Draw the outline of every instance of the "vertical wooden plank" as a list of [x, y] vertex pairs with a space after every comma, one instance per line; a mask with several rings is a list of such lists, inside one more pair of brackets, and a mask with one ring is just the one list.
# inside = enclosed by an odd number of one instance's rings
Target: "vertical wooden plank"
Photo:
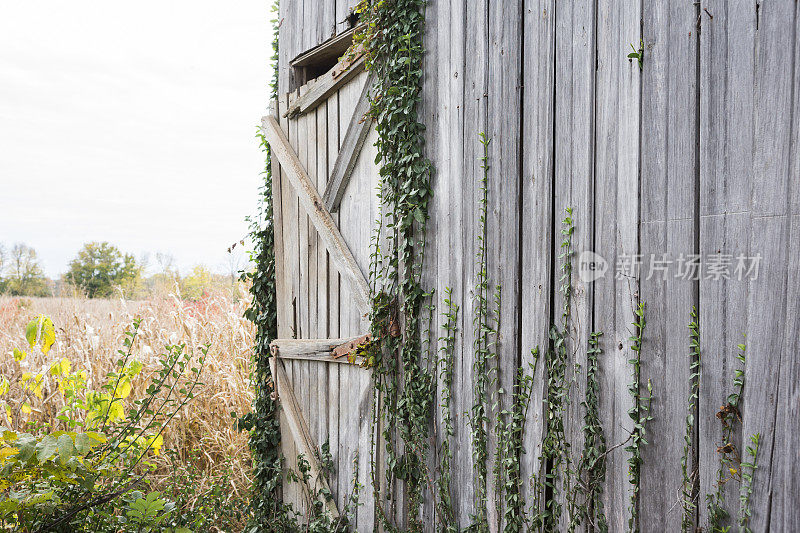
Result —
[[336, 34], [336, 0], [327, 0], [323, 2], [323, 11], [321, 19], [323, 41], [332, 37]]
[[[359, 176], [359, 193], [364, 213], [358, 226], [360, 247], [363, 258], [362, 269], [368, 273], [373, 233], [378, 213], [377, 187], [379, 183], [378, 168], [374, 163], [377, 151], [374, 145], [377, 135], [373, 127], [363, 146], [355, 170]], [[369, 370], [359, 368], [360, 390], [359, 419], [359, 472], [360, 482], [364, 489], [363, 507], [360, 511], [359, 525], [371, 532], [375, 517], [375, 507], [371, 477], [370, 454], [373, 398], [370, 390], [372, 383]], [[369, 318], [359, 314], [357, 326], [359, 333], [369, 332]], [[358, 90], [360, 82], [355, 82], [354, 88]], [[354, 93], [354, 98], [361, 95]]]
[[780, 487], [778, 496], [773, 498], [770, 513], [771, 518], [770, 525], [774, 530], [793, 531], [800, 530], [800, 510], [797, 505], [792, 505], [792, 498], [800, 492], [800, 464], [797, 460], [797, 437], [800, 433], [800, 366], [793, 354], [800, 352], [800, 336], [796, 335], [800, 328], [800, 263], [796, 258], [800, 257], [800, 186], [796, 178], [800, 173], [800, 12], [795, 4], [793, 86], [791, 107], [791, 150], [789, 155], [791, 179], [789, 185], [789, 215], [790, 231], [788, 240], [787, 299], [784, 339], [785, 345], [781, 358], [779, 395], [775, 431], [774, 459], [771, 475], [775, 488]]
[[[298, 327], [298, 338], [312, 338], [310, 329], [309, 290], [309, 263], [308, 259], [309, 237], [309, 228], [311, 224], [303, 209], [298, 209], [298, 259], [299, 295], [297, 303]], [[295, 138], [290, 137], [290, 142], [295, 150], [303, 167], [308, 169], [308, 148], [307, 144], [309, 113], [294, 119], [297, 125], [295, 129]], [[308, 86], [304, 86], [299, 89], [300, 96], [308, 91]], [[310, 231], [314, 231], [312, 226]]]
[[[753, 115], [756, 15], [753, 3], [710, 1], [703, 5], [700, 53], [700, 249], [704, 263], [717, 254], [750, 255], [748, 239], [741, 236], [750, 235], [750, 197], [753, 163]], [[738, 366], [736, 345], [743, 342], [748, 329], [748, 282], [731, 279], [709, 279], [704, 274], [700, 286], [700, 324], [703, 353], [699, 415], [700, 496], [715, 492], [722, 428], [715, 415], [732, 390], [734, 371]], [[738, 508], [738, 491], [735, 483], [725, 483], [722, 492], [732, 516], [736, 517]], [[706, 506], [701, 504], [699, 526], [709, 523]], [[737, 449], [741, 449], [742, 438], [738, 424], [733, 439]]]
[[[358, 439], [358, 421], [356, 415], [357, 404], [353, 399], [353, 389], [357, 387], [357, 378], [352, 367], [338, 364], [340, 375], [340, 447], [342, 455], [340, 461], [341, 469], [339, 483], [346, 495], [352, 495], [354, 489], [353, 478], [357, 465], [353, 463], [356, 458]], [[346, 285], [339, 284], [339, 322], [340, 334], [357, 335], [354, 325], [357, 313], [349, 298]], [[342, 140], [354, 106], [353, 95], [353, 80], [340, 89], [338, 95], [338, 138]], [[348, 217], [349, 211], [342, 209], [336, 214], [343, 237], [355, 255], [358, 244], [352, 240], [351, 231], [354, 227]], [[358, 510], [352, 509], [352, 518], [358, 526]], [[363, 494], [359, 494], [360, 501]]]
[[[275, 265], [277, 329], [279, 337], [288, 338], [290, 319], [289, 309], [286, 303], [290, 301], [290, 294], [286, 288], [291, 284], [288, 279], [289, 274], [286, 269], [284, 243], [284, 221], [282, 207], [282, 192], [281, 169], [276, 157], [271, 159], [273, 219], [274, 237]], [[279, 101], [273, 101], [269, 112], [275, 117], [279, 117]]]
[[[796, 259], [800, 254], [800, 210], [795, 206], [792, 211], [788, 254], [789, 259], [788, 267], [785, 332], [784, 337], [785, 344], [781, 357], [779, 373], [780, 382], [775, 430], [774, 460], [769, 473], [774, 496], [770, 508], [770, 526], [773, 530], [790, 531], [800, 531], [800, 510], [793, 503], [800, 492], [800, 465], [797, 460], [796, 440], [800, 430], [800, 367], [792, 354], [800, 353], [800, 337], [796, 334], [800, 329], [800, 266]], [[795, 119], [793, 146], [792, 152], [795, 162], [799, 159], [796, 154], [799, 147], [797, 140], [797, 101], [795, 98], [793, 115]], [[799, 189], [796, 183], [792, 187], [795, 198]], [[798, 95], [798, 85], [795, 84], [795, 95]]]
[[[499, 310], [493, 301], [488, 307], [499, 313], [500, 319], [495, 367], [497, 381], [490, 387], [489, 418], [489, 473], [493, 472], [497, 466], [495, 460], [497, 448], [501, 445], [497, 438], [497, 419], [504, 423], [506, 416], [498, 415], [498, 410], [505, 411], [511, 409], [511, 395], [519, 362], [520, 260], [520, 220], [521, 196], [520, 139], [522, 46], [522, 0], [505, 0], [489, 3], [488, 24], [488, 63], [487, 134], [490, 138], [487, 232], [487, 264], [489, 276], [489, 298], [493, 300], [494, 287], [499, 284], [501, 291]], [[503, 498], [497, 492], [490, 473], [488, 512], [491, 531], [502, 531]]]
[[473, 446], [471, 433], [470, 418], [474, 402], [474, 377], [473, 368], [475, 357], [473, 344], [475, 338], [473, 320], [475, 315], [474, 292], [476, 287], [478, 269], [476, 260], [480, 185], [482, 174], [480, 158], [483, 154], [483, 148], [477, 136], [481, 132], [490, 133], [487, 129], [488, 57], [488, 3], [484, 0], [480, 0], [464, 12], [466, 22], [465, 39], [469, 39], [469, 43], [465, 42], [464, 65], [464, 123], [461, 135], [463, 146], [463, 183], [461, 189], [462, 226], [458, 229], [464, 259], [463, 268], [463, 293], [458, 297], [462, 302], [462, 316], [463, 348], [462, 357], [457, 359], [453, 386], [458, 392], [455, 409], [463, 418], [460, 424], [463, 429], [456, 437], [457, 445], [454, 455], [456, 468], [453, 474], [453, 480], [459, 488], [458, 520], [461, 527], [470, 525], [470, 518], [477, 513], [475, 469], [473, 465]]
[[793, 2], [765, 3], [758, 7], [755, 55], [753, 174], [752, 179], [750, 253], [764, 257], [758, 277], [751, 280], [749, 288], [746, 382], [744, 395], [742, 449], [749, 444], [750, 435], [761, 433], [758, 463], [749, 504], [753, 514], [747, 525], [754, 530], [786, 530], [784, 523], [798, 520], [797, 493], [791, 493], [781, 477], [798, 456], [797, 451], [782, 455], [788, 441], [797, 440], [777, 429], [786, 424], [779, 421], [792, 406], [780, 402], [782, 390], [791, 386], [779, 370], [785, 365], [784, 359], [792, 358], [797, 366], [797, 351], [786, 352], [786, 331], [795, 338], [798, 331], [785, 329], [792, 319], [788, 314], [791, 306], [797, 308], [797, 300], [790, 303], [787, 298], [790, 269], [800, 256], [788, 256], [789, 247], [798, 248], [792, 242], [790, 199], [800, 177], [791, 173], [799, 155], [792, 143], [793, 112], [798, 98], [793, 77], [797, 59], [795, 55], [797, 4]]
[[[284, 292], [287, 298], [277, 303], [283, 308], [286, 320], [284, 324], [279, 323], [279, 337], [290, 338], [297, 336], [297, 319], [296, 302], [299, 291], [298, 269], [299, 259], [297, 216], [298, 212], [298, 197], [288, 180], [282, 177], [281, 182], [283, 251]], [[281, 118], [280, 123], [282, 129], [287, 132], [289, 137], [293, 136], [288, 119]], [[284, 94], [280, 99], [279, 106], [279, 112], [288, 106], [288, 95]]]
[[341, 33], [350, 28], [346, 20], [352, 11], [354, 6], [358, 4], [358, 0], [335, 0], [336, 6], [336, 34]]
[[[638, 276], [616, 278], [613, 273], [618, 262], [630, 258], [635, 259], [639, 253], [638, 240], [640, 71], [638, 63], [627, 59], [631, 43], [639, 43], [641, 7], [638, 3], [621, 3], [602, 0], [597, 5], [596, 142], [596, 171], [595, 249], [609, 264], [608, 274], [594, 283], [595, 330], [602, 331], [603, 357], [600, 361], [601, 382], [600, 393], [600, 411], [608, 445], [612, 446], [627, 440], [633, 427], [627, 413], [633, 404], [627, 388], [631, 382], [632, 368], [628, 361], [632, 356], [629, 339], [632, 332], [633, 313], [638, 293]], [[626, 529], [631, 488], [628, 477], [628, 454], [621, 450], [608, 456], [606, 481], [603, 496], [610, 530], [617, 531]]]
[[[298, 247], [297, 225], [298, 199], [290, 183], [286, 180], [280, 180], [281, 190], [282, 233], [283, 245], [283, 292], [286, 296], [277, 303], [284, 311], [285, 323], [279, 322], [279, 336], [291, 337], [295, 335], [295, 313], [293, 303], [296, 299], [298, 285], [297, 274], [298, 256], [299, 252]], [[281, 451], [286, 460], [284, 471], [297, 470], [296, 449], [283, 412], [281, 418]], [[296, 483], [289, 483], [284, 475], [283, 496], [285, 502], [293, 504], [297, 510], [301, 502], [301, 492]], [[288, 105], [288, 94], [282, 94], [279, 100], [279, 116], [283, 117], [283, 111]], [[287, 119], [281, 118], [280, 122], [281, 126], [291, 137], [293, 128]], [[287, 364], [287, 373], [292, 379], [292, 369]]]
[[[305, 304], [308, 309], [308, 338], [318, 338], [322, 336], [318, 327], [318, 299], [319, 279], [317, 266], [318, 262], [318, 234], [310, 219], [306, 216], [308, 236], [308, 247], [300, 258], [308, 263], [308, 298]], [[302, 397], [307, 404], [303, 406], [311, 437], [315, 440], [314, 444], [318, 451], [326, 438], [320, 435], [320, 428], [322, 420], [322, 412], [318, 410], [319, 402], [319, 391], [322, 384], [319, 380], [320, 369], [324, 372], [325, 363], [305, 362], [304, 367], [304, 388]], [[317, 115], [320, 109], [316, 108], [303, 117], [306, 121], [306, 134], [307, 160], [305, 164], [311, 183], [315, 185], [318, 191], [318, 164], [317, 157], [320, 150], [317, 135]], [[310, 16], [318, 18], [319, 14], [315, 7]], [[310, 29], [312, 36], [312, 43], [316, 38]], [[316, 20], [316, 18], [309, 18], [306, 20]]]
[[[298, 204], [296, 228], [298, 228], [297, 277], [297, 291], [295, 309], [297, 324], [297, 338], [312, 338], [309, 323], [309, 263], [308, 259], [309, 237], [309, 228], [311, 224], [305, 212]], [[308, 171], [308, 124], [311, 113], [289, 120], [295, 126], [290, 128], [289, 140], [304, 168]], [[293, 361], [293, 385], [297, 399], [303, 412], [307, 413], [310, 399], [309, 380], [309, 361]], [[300, 31], [298, 36], [300, 49], [304, 47], [304, 32]], [[297, 90], [301, 96], [310, 88], [306, 84]], [[306, 494], [300, 489], [298, 497], [306, 500]], [[301, 1], [299, 8], [301, 15], [303, 6]], [[308, 506], [307, 500], [304, 505]]]
[[[303, 253], [303, 260], [308, 264], [308, 299], [306, 303], [308, 310], [308, 323], [307, 338], [320, 338], [321, 336], [318, 326], [318, 285], [319, 281], [318, 274], [318, 234], [310, 218], [305, 216], [308, 235], [307, 248]], [[307, 159], [304, 163], [311, 183], [315, 185], [319, 191], [317, 184], [317, 155], [318, 151], [317, 128], [317, 108], [303, 116], [306, 120], [306, 135]]]
[[[432, 163], [431, 186], [434, 191], [440, 180], [449, 176], [440, 174], [436, 155], [441, 149], [441, 131], [439, 120], [442, 99], [438, 93], [451, 77], [445, 51], [439, 44], [439, 37], [442, 31], [442, 18], [449, 24], [449, 14], [444, 11], [450, 6], [445, 2], [431, 2], [425, 6], [425, 26], [423, 40], [425, 51], [423, 62], [422, 94], [419, 106], [420, 119], [425, 125], [426, 130], [424, 151], [426, 156]], [[437, 360], [442, 308], [440, 303], [443, 289], [437, 285], [444, 274], [439, 272], [438, 250], [448, 228], [440, 210], [440, 203], [436, 201], [435, 192], [433, 200], [429, 202], [429, 218], [425, 238], [426, 247], [422, 275], [422, 287], [435, 292], [427, 303], [436, 307], [433, 314], [423, 313], [423, 330], [428, 334], [423, 338], [428, 344], [424, 362], [438, 384], [439, 373], [436, 364]], [[441, 391], [437, 386], [430, 429], [430, 448], [426, 457], [427, 467], [432, 479], [437, 479], [441, 474], [440, 469]], [[423, 491], [422, 521], [426, 531], [435, 531], [437, 522], [447, 518], [438, 514], [436, 504], [440, 499], [436, 486], [430, 487], [426, 485]]]
[[[642, 525], [655, 524], [667, 530], [681, 529], [682, 510], [678, 500], [683, 482], [680, 465], [683, 449], [688, 396], [690, 392], [690, 363], [687, 326], [692, 306], [697, 306], [697, 280], [675, 278], [677, 259], [697, 253], [695, 224], [698, 130], [696, 62], [698, 40], [696, 24], [697, 10], [691, 1], [665, 3], [645, 0], [643, 12], [645, 55], [642, 85], [642, 123], [649, 126], [642, 129], [641, 251], [643, 266], [641, 281], [641, 299], [647, 303], [647, 342], [644, 348], [641, 369], [643, 378], [652, 379], [654, 394], [651, 409], [653, 419], [648, 426], [648, 443], [643, 450], [640, 515]], [[697, 466], [693, 456], [696, 452], [696, 442], [688, 454], [688, 471]]]
[[293, 0], [285, 0], [279, 4], [278, 15], [278, 63], [277, 67], [278, 71], [278, 93], [279, 97], [290, 91], [290, 86], [291, 82], [290, 77], [291, 68], [288, 64], [292, 56], [289, 56], [291, 35], [293, 32], [286, 29], [292, 27], [293, 20], [290, 15], [289, 7]]
[[370, 453], [372, 438], [372, 413], [373, 387], [368, 370], [357, 367], [351, 367], [355, 374], [357, 386], [352, 388], [356, 401], [355, 405], [351, 405], [355, 421], [357, 422], [357, 430], [355, 447], [358, 451], [358, 480], [362, 490], [359, 500], [358, 516], [357, 520], [359, 531], [373, 531], [375, 523], [375, 507], [370, 468]]
[[[337, 500], [340, 510], [345, 508], [347, 491], [342, 474], [346, 457], [341, 451], [339, 443], [340, 425], [340, 418], [348, 415], [341, 409], [340, 400], [340, 365], [329, 365], [328, 371], [329, 375], [328, 400], [330, 409], [329, 431], [330, 443], [336, 466], [331, 485], [337, 487]], [[324, 250], [327, 281], [327, 313], [328, 321], [326, 330], [328, 338], [339, 338], [339, 275], [332, 263], [326, 250]], [[338, 114], [339, 100], [338, 92], [328, 98], [327, 109], [326, 133], [329, 167], [336, 159], [339, 143], [339, 125]], [[339, 213], [332, 213], [333, 221], [339, 225]]]
[[[553, 208], [552, 203], [554, 175], [554, 114], [555, 82], [554, 78], [556, 5], [554, 0], [525, 0], [523, 22], [525, 32], [523, 58], [523, 113], [522, 126], [523, 218], [521, 283], [522, 287], [521, 344], [521, 363], [528, 373], [533, 360], [531, 351], [538, 347], [542, 355], [547, 349], [553, 279], [551, 269], [551, 252], [553, 245]], [[539, 468], [542, 435], [544, 430], [543, 403], [545, 393], [544, 358], [540, 357], [523, 438], [525, 453], [521, 459], [521, 473], [525, 483], [522, 493], [529, 509], [535, 506], [534, 476], [540, 475]]]
[[[577, 465], [583, 446], [583, 406], [586, 390], [586, 349], [592, 326], [592, 298], [591, 281], [580, 277], [578, 262], [581, 252], [593, 249], [594, 189], [594, 161], [595, 43], [595, 2], [581, 1], [556, 5], [555, 98], [554, 222], [553, 233], [556, 237], [552, 251], [555, 280], [563, 275], [561, 263], [562, 220], [567, 216], [567, 209], [571, 207], [575, 230], [572, 239], [573, 253], [571, 259], [573, 266], [570, 289], [571, 299], [566, 346], [568, 360], [564, 378], [570, 385], [569, 402], [564, 405], [565, 438], [570, 444], [571, 463]], [[552, 288], [554, 305], [551, 316], [554, 323], [563, 329], [564, 297], [559, 280]], [[566, 487], [562, 485], [557, 493], [563, 509], [561, 527], [566, 528], [570, 518]], [[559, 472], [561, 485], [565, 483], [568, 465], [564, 464]]]
[[[329, 426], [331, 405], [328, 400], [330, 367], [335, 365], [319, 364], [316, 367], [316, 380], [314, 387], [317, 391], [316, 415], [319, 420], [317, 442], [321, 447], [327, 440], [334, 466], [336, 465], [335, 450], [331, 447]], [[317, 271], [316, 284], [317, 306], [316, 310], [317, 334], [319, 338], [330, 338], [328, 326], [328, 284], [327, 253], [324, 245], [318, 240], [316, 255]], [[328, 125], [327, 100], [317, 108], [316, 113], [317, 190], [324, 190], [328, 173], [328, 141], [327, 137]], [[335, 471], [329, 480], [332, 491], [336, 489]]]
[[[281, 416], [281, 439], [282, 453], [286, 460], [285, 470], [290, 470], [296, 474], [298, 473], [297, 453], [297, 448], [288, 425], [285, 414], [282, 409]], [[307, 508], [304, 494], [301, 486], [296, 482], [291, 482], [284, 476], [284, 501], [292, 505], [295, 512], [302, 516], [304, 515]], [[293, 362], [285, 361], [285, 367], [288, 380], [293, 387], [294, 385], [294, 375]]]

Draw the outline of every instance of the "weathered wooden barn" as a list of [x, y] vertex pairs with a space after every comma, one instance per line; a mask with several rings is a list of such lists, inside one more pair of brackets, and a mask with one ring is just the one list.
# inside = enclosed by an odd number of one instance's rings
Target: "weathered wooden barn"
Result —
[[[423, 96], [420, 109], [426, 128], [426, 152], [433, 165], [433, 196], [428, 223], [423, 281], [436, 307], [429, 333], [433, 354], [441, 347], [445, 287], [459, 306], [452, 391], [453, 436], [443, 433], [440, 409], [432, 411], [430, 466], [434, 476], [443, 439], [450, 441], [453, 506], [458, 525], [466, 528], [476, 511], [473, 447], [468, 420], [474, 401], [474, 308], [483, 150], [478, 133], [488, 136], [487, 274], [490, 286], [501, 285], [494, 394], [506, 406], [519, 366], [528, 367], [534, 346], [547, 347], [550, 324], [561, 315], [560, 266], [561, 221], [567, 207], [573, 208], [575, 269], [571, 286], [569, 397], [563, 424], [576, 463], [583, 445], [588, 340], [599, 331], [599, 412], [608, 449], [626, 442], [631, 432], [631, 340], [637, 302], [647, 303], [641, 351], [641, 389], [652, 383], [652, 401], [642, 457], [638, 510], [642, 531], [680, 531], [686, 415], [693, 415], [687, 469], [696, 471], [694, 525], [707, 526], [706, 496], [716, 489], [724, 429], [717, 414], [733, 389], [741, 343], [746, 345], [745, 383], [731, 443], [743, 454], [751, 434], [761, 435], [749, 506], [752, 531], [800, 531], [800, 266], [800, 9], [794, 0], [574, 0], [429, 0], [425, 11]], [[380, 446], [374, 455], [373, 390], [370, 372], [333, 348], [368, 331], [370, 245], [379, 208], [374, 126], [365, 118], [369, 77], [361, 55], [345, 56], [357, 19], [350, 14], [355, 0], [281, 0], [277, 100], [263, 128], [272, 148], [279, 333], [272, 366], [282, 407], [283, 450], [289, 468], [327, 441], [333, 458], [331, 513], [343, 510], [356, 482], [362, 486], [353, 524], [358, 531], [372, 531], [379, 513], [372, 495], [371, 461], [381, 462]], [[525, 501], [532, 501], [545, 421], [548, 378], [536, 374], [520, 457]], [[611, 532], [626, 529], [630, 496], [628, 454], [622, 445], [608, 452], [602, 499]], [[700, 358], [699, 400], [690, 408], [692, 364], [689, 323], [693, 306], [698, 313]], [[740, 471], [721, 488], [733, 524], [740, 513]], [[302, 511], [309, 495], [300, 483], [285, 483], [282, 495]], [[442, 522], [430, 493], [422, 509], [424, 524], [433, 531]], [[502, 527], [490, 485], [487, 504], [491, 529]], [[402, 524], [404, 497], [401, 489], [390, 498]], [[498, 443], [489, 431], [489, 462]]]

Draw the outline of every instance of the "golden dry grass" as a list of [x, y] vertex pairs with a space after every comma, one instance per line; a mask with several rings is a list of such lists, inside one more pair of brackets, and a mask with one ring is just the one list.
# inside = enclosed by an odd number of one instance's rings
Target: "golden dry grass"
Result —
[[[193, 302], [182, 301], [174, 295], [142, 301], [108, 300], [92, 300], [72, 298], [20, 298], [0, 297], [0, 375], [11, 379], [20, 371], [11, 354], [14, 347], [25, 349], [24, 333], [27, 322], [41, 312], [50, 317], [56, 326], [56, 342], [48, 354], [32, 353], [22, 364], [25, 371], [37, 372], [49, 367], [50, 363], [66, 356], [72, 363], [72, 369], [87, 369], [91, 388], [99, 387], [119, 357], [125, 330], [130, 328], [135, 317], [142, 318], [133, 353], [145, 367], [135, 383], [129, 400], [142, 396], [152, 374], [160, 368], [158, 357], [168, 344], [184, 343], [197, 354], [200, 346], [210, 343], [202, 378], [203, 386], [196, 389], [196, 396], [173, 420], [164, 433], [164, 450], [173, 450], [182, 461], [189, 460], [190, 452], [195, 449], [195, 465], [208, 474], [203, 479], [203, 484], [224, 469], [230, 472], [231, 497], [244, 498], [249, 488], [250, 457], [246, 433], [237, 433], [230, 412], [247, 413], [252, 401], [248, 370], [255, 331], [253, 325], [242, 316], [247, 304], [243, 299], [237, 302], [219, 292]], [[33, 401], [33, 421], [59, 424], [53, 418], [62, 401], [49, 375], [45, 380], [43, 400]], [[170, 464], [166, 453], [153, 461], [159, 466], [154, 475], [154, 488], [164, 481], [175, 466]], [[23, 430], [25, 422], [19, 412], [11, 422], [12, 429]], [[20, 401], [11, 390], [10, 397], [1, 398], [12, 406]], [[9, 425], [9, 420], [1, 420], [0, 424]]]

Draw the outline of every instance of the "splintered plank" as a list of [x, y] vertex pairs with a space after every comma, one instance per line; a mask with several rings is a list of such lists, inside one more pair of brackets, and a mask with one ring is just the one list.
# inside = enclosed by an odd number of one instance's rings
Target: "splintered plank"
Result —
[[346, 56], [329, 71], [309, 84], [308, 90], [290, 101], [289, 107], [286, 113], [289, 118], [304, 114], [313, 109], [337, 90], [364, 70], [364, 58], [363, 53], [355, 52], [354, 57]]
[[288, 179], [299, 194], [299, 202], [312, 221], [321, 239], [325, 244], [340, 272], [347, 280], [357, 307], [367, 314], [369, 307], [369, 289], [365, 278], [329, 213], [324, 207], [322, 200], [314, 185], [310, 180], [303, 166], [274, 118], [265, 116], [262, 122], [263, 130], [282, 166]]

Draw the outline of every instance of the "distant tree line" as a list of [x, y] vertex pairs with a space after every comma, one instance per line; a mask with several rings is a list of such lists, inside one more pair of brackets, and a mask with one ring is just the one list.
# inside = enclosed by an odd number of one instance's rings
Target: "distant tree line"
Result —
[[231, 276], [226, 276], [214, 273], [202, 265], [195, 266], [188, 275], [181, 276], [174, 264], [174, 259], [170, 254], [156, 253], [158, 270], [155, 274], [145, 277], [150, 256], [144, 256], [138, 260], [131, 254], [121, 252], [119, 248], [107, 242], [89, 242], [84, 244], [70, 264], [67, 271], [57, 280], [49, 279], [44, 273], [36, 250], [23, 243], [17, 243], [9, 248], [0, 243], [0, 294], [38, 297], [69, 294], [83, 295], [90, 298], [106, 298], [120, 295], [130, 299], [142, 298], [156, 294], [161, 295], [177, 292], [182, 298], [195, 300], [212, 290], [232, 290], [234, 297], [238, 296], [237, 279], [234, 270], [238, 265], [231, 262]]

